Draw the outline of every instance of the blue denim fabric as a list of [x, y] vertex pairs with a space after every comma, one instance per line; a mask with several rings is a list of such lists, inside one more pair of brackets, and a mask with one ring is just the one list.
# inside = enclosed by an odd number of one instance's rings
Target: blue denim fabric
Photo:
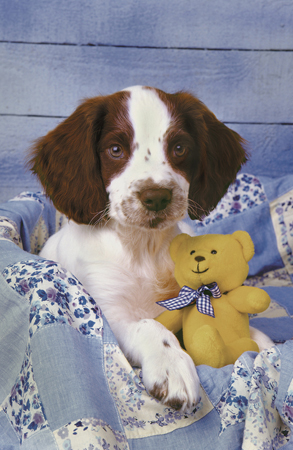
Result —
[[59, 450], [59, 448], [52, 432], [49, 428], [46, 428], [33, 435], [22, 443], [24, 444], [20, 447], [21, 449], [22, 450]]
[[[4, 412], [5, 411], [0, 411], [0, 448], [4, 450], [18, 450], [20, 449], [20, 445], [19, 440], [9, 420]], [[1, 361], [2, 363], [2, 359], [0, 355]], [[55, 448], [53, 447], [52, 446], [52, 450]]]
[[103, 363], [103, 344], [102, 339], [82, 335], [67, 325], [52, 324], [44, 326], [33, 336], [31, 344], [33, 365], [35, 378], [46, 414], [49, 426], [54, 431], [66, 423], [86, 417], [92, 417], [101, 418], [113, 428], [122, 431], [122, 427], [113, 400], [110, 395], [105, 377]]
[[212, 410], [211, 412], [199, 421], [189, 426], [164, 435], [148, 437], [149, 438], [130, 440], [129, 445], [131, 450], [152, 450], [156, 449], [165, 450], [220, 450], [241, 450], [242, 438], [243, 434], [244, 424], [242, 423], [227, 429], [226, 433], [219, 437], [220, 419], [216, 411]]
[[[11, 384], [16, 378], [22, 363], [25, 350], [27, 343], [28, 337], [29, 305], [25, 302], [14, 292], [8, 286], [1, 274], [1, 267], [0, 269], [0, 402], [1, 404], [11, 388]], [[24, 253], [13, 244], [7, 243], [4, 241], [0, 242], [0, 267], [5, 259], [4, 265], [7, 261], [16, 261], [19, 257], [19, 252]]]

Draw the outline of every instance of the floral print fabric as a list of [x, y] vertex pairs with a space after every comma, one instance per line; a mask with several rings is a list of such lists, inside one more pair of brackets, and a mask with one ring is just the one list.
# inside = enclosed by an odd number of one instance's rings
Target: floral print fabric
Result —
[[289, 426], [293, 427], [293, 380], [292, 380], [289, 386], [285, 399], [282, 410], [284, 420], [288, 425]]
[[29, 332], [31, 337], [37, 331], [39, 327], [56, 322], [69, 325], [76, 329], [84, 335], [93, 335], [97, 336], [101, 335], [103, 324], [100, 310], [93, 298], [89, 296], [79, 281], [56, 263], [54, 262], [38, 260], [39, 261], [27, 261], [8, 266], [3, 272], [5, 278], [10, 287], [24, 297], [31, 303], [30, 322]]
[[257, 450], [264, 450], [270, 448], [277, 449], [288, 443], [291, 436], [290, 428], [283, 422], [275, 404], [278, 393], [278, 389], [280, 377], [281, 365], [280, 353], [276, 347], [263, 352], [255, 358], [254, 371], [251, 378], [251, 382], [248, 400], [248, 406], [246, 416], [243, 446], [243, 450], [250, 450], [254, 448]]
[[130, 450], [126, 439], [123, 433], [113, 430], [107, 423], [99, 419], [91, 418], [85, 418], [67, 424], [53, 433], [60, 450], [106, 450]]
[[7, 218], [2, 216], [1, 218], [0, 216], [0, 240], [5, 240], [13, 242], [15, 244], [21, 248], [22, 248], [22, 244], [20, 236], [15, 222]]
[[271, 215], [273, 223], [275, 230], [278, 247], [279, 252], [283, 260], [285, 267], [287, 271], [291, 277], [293, 283], [293, 190], [289, 191], [289, 192], [273, 201], [270, 205]]
[[204, 220], [195, 222], [195, 229], [199, 229], [233, 215], [242, 213], [247, 210], [260, 205], [267, 200], [263, 185], [261, 183], [258, 178], [244, 173], [238, 175], [234, 183], [231, 184], [222, 200], [218, 204], [217, 206]]
[[34, 433], [48, 427], [48, 425], [38, 391], [34, 378], [31, 356], [30, 346], [28, 346], [24, 356], [24, 360], [19, 374], [9, 396], [6, 398], [1, 406], [3, 410], [9, 418], [19, 438], [20, 444]]
[[290, 429], [283, 421], [276, 407], [275, 403], [278, 392], [278, 388], [281, 368], [281, 363], [280, 352], [276, 346], [271, 349], [263, 352], [258, 355], [254, 362], [253, 371], [244, 364], [245, 360], [238, 360], [235, 364], [228, 389], [225, 391], [216, 407], [221, 417], [221, 428], [220, 433], [224, 433], [227, 428], [237, 423], [245, 422], [243, 445], [243, 450], [263, 450], [272, 448], [277, 449], [288, 443], [291, 435]]

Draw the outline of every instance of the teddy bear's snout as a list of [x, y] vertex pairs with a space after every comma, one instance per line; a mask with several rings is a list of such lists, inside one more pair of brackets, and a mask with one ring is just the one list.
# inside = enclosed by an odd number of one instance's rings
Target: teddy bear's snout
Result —
[[205, 259], [205, 257], [201, 256], [196, 256], [194, 259], [198, 262], [204, 261]]

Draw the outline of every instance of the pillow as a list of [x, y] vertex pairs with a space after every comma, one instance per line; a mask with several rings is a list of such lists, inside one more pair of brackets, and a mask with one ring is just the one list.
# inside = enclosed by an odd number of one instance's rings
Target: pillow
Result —
[[187, 217], [184, 222], [191, 226], [195, 235], [218, 233], [226, 233], [230, 234], [237, 230], [245, 230], [250, 234], [255, 246], [255, 255], [250, 262], [249, 276], [254, 276], [273, 270], [285, 268], [293, 283], [293, 174], [279, 178], [257, 177], [244, 173], [240, 173], [233, 184], [229, 188], [226, 194], [213, 211], [202, 221], [192, 221]]
[[41, 192], [34, 193], [28, 192], [24, 192], [0, 206], [0, 240], [12, 241], [22, 249], [33, 254], [38, 254], [49, 237], [61, 228], [65, 216], [57, 211], [50, 200]]

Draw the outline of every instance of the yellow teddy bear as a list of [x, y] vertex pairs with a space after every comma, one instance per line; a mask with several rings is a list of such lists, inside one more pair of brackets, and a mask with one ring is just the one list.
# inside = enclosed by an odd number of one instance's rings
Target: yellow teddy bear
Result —
[[181, 234], [175, 237], [171, 243], [170, 250], [171, 257], [175, 263], [175, 277], [181, 289], [179, 297], [157, 303], [170, 309], [164, 312], [156, 319], [176, 334], [182, 327], [184, 345], [187, 351], [193, 359], [196, 365], [205, 364], [218, 368], [228, 364], [233, 364], [244, 351], [259, 351], [257, 344], [250, 338], [248, 313], [258, 313], [267, 309], [270, 303], [270, 297], [265, 291], [254, 287], [241, 286], [248, 274], [249, 267], [247, 263], [254, 255], [254, 246], [249, 234], [244, 231], [237, 231], [230, 235], [213, 234], [193, 237], [186, 234]]

